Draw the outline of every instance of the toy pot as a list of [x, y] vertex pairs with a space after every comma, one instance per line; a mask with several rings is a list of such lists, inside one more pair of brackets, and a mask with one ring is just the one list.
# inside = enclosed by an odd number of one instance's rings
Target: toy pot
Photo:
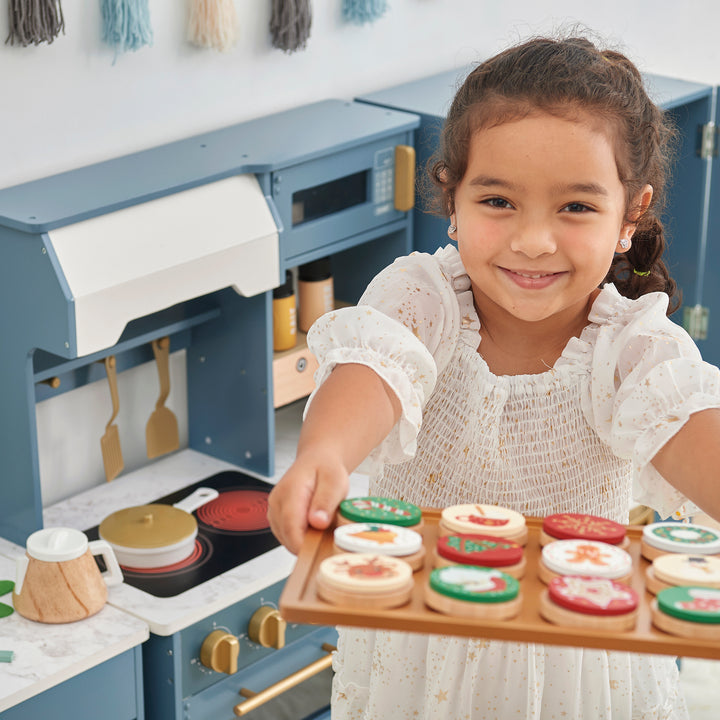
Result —
[[[13, 594], [14, 609], [21, 615], [31, 620], [47, 623], [61, 623], [72, 622], [89, 617], [100, 611], [107, 601], [107, 586], [123, 582], [122, 573], [112, 549], [108, 543], [101, 540], [90, 542], [84, 532], [71, 528], [58, 527], [39, 530], [28, 537], [25, 555], [16, 559], [16, 582]], [[94, 555], [102, 556], [107, 570], [101, 573]]]

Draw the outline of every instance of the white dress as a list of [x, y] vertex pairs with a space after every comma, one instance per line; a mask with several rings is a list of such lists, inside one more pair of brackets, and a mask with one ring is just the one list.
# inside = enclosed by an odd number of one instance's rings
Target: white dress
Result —
[[[374, 368], [393, 389], [402, 403], [402, 418], [375, 453], [369, 492], [432, 507], [475, 502], [501, 505], [534, 517], [565, 511], [591, 513], [627, 523], [632, 500], [653, 507], [664, 517], [683, 508], [693, 512], [687, 500], [658, 474], [649, 461], [694, 411], [720, 406], [720, 370], [703, 362], [690, 336], [666, 317], [667, 296], [657, 292], [632, 301], [621, 296], [611, 284], [602, 288], [580, 338], [572, 338], [553, 367], [538, 375], [494, 376], [478, 352], [480, 327], [466, 273], [456, 248], [448, 246], [431, 255], [417, 253], [397, 260], [373, 280], [357, 306], [330, 313], [313, 325], [307, 341], [321, 364], [315, 379], [320, 385], [337, 363], [362, 363]], [[334, 664], [333, 719], [398, 720], [525, 718], [536, 720], [687, 718], [674, 657], [342, 628]]]

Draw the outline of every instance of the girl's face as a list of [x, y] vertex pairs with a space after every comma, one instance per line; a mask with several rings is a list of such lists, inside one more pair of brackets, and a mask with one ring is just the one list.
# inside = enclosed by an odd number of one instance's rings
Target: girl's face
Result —
[[[574, 319], [586, 310], [589, 297], [606, 276], [615, 252], [620, 252], [619, 240], [631, 237], [635, 226], [624, 221], [626, 210], [625, 192], [617, 171], [611, 137], [587, 116], [570, 119], [539, 112], [475, 132], [470, 143], [467, 170], [456, 190], [452, 223], [457, 226], [456, 234], [460, 255], [472, 282], [475, 300], [482, 317], [500, 311], [524, 321], [536, 322], [551, 319]], [[653, 193], [648, 184], [634, 201], [647, 208]]]

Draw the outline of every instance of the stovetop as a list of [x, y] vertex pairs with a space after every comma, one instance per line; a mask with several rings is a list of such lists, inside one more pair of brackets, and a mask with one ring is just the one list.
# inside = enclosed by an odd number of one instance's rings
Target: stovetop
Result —
[[[156, 568], [122, 568], [125, 583], [159, 598], [166, 598], [176, 596], [274, 548], [279, 546], [267, 523], [267, 497], [273, 485], [239, 471], [227, 470], [215, 474], [152, 502], [173, 505], [200, 487], [215, 488], [219, 493], [219, 497], [194, 511], [198, 526], [198, 531], [193, 550], [189, 557], [172, 565]], [[98, 525], [85, 531], [90, 540], [98, 539]]]

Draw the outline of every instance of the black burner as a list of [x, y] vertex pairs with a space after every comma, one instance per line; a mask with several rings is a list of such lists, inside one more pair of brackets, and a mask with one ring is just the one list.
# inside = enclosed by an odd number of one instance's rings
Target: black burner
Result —
[[[173, 505], [201, 486], [217, 489], [221, 496], [194, 512], [198, 520], [198, 534], [193, 552], [189, 558], [173, 565], [160, 568], [122, 568], [125, 582], [157, 597], [172, 597], [217, 576], [278, 546], [278, 542], [272, 534], [265, 519], [267, 496], [273, 485], [237, 471], [224, 471], [152, 502]], [[90, 540], [98, 539], [98, 525], [85, 532]]]

